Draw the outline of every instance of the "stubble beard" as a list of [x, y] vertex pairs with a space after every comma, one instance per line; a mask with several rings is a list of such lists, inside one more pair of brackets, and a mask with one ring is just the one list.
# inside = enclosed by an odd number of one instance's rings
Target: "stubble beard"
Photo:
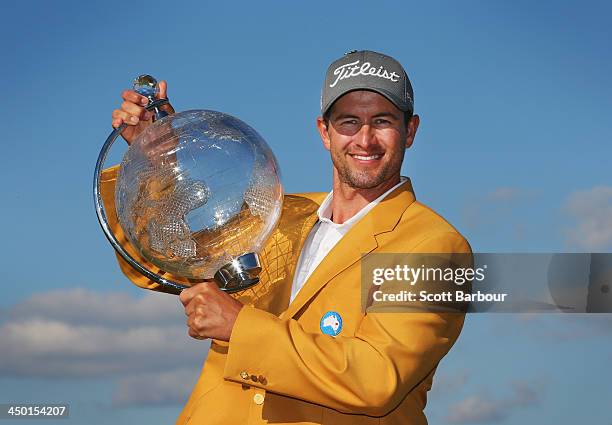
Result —
[[384, 163], [379, 170], [374, 171], [375, 174], [366, 171], [351, 169], [347, 162], [347, 159], [340, 153], [334, 153], [332, 156], [332, 161], [337, 171], [340, 181], [352, 188], [357, 189], [372, 189], [379, 186], [391, 178], [400, 170], [403, 158], [401, 157]]

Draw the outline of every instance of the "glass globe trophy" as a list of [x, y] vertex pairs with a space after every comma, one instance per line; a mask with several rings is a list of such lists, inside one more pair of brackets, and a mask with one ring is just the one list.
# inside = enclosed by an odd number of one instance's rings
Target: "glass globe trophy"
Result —
[[[131, 144], [120, 165], [115, 188], [115, 202], [118, 221], [129, 242], [142, 257], [162, 270], [187, 279], [213, 279], [223, 291], [233, 292], [245, 289], [259, 282], [258, 274], [261, 270], [258, 254], [276, 226], [281, 212], [283, 194], [277, 162], [271, 150], [261, 136], [247, 124], [230, 115], [210, 110], [191, 110], [169, 115], [159, 109], [168, 99], [154, 99], [158, 92], [157, 82], [152, 76], [144, 75], [134, 80], [134, 90], [150, 99], [146, 109], [155, 113], [155, 120]], [[118, 241], [109, 225], [100, 192], [101, 172], [110, 148], [126, 125], [122, 124], [109, 135], [99, 154], [94, 177], [94, 202], [100, 224], [110, 243], [126, 262], [149, 279], [175, 291], [185, 289], [189, 285], [169, 280], [153, 272], [133, 258]]]

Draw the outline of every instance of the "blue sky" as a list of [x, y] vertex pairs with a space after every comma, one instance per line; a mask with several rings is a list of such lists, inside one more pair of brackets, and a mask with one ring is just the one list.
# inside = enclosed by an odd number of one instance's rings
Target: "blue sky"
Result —
[[[349, 49], [370, 49], [385, 52], [402, 62], [411, 78], [421, 125], [413, 148], [407, 151], [403, 172], [412, 178], [418, 198], [440, 212], [467, 237], [476, 252], [511, 252], [611, 251], [612, 247], [612, 181], [610, 171], [612, 120], [612, 58], [610, 51], [612, 6], [607, 2], [549, 1], [389, 2], [203, 2], [111, 2], [26, 1], [5, 3], [0, 19], [3, 135], [1, 165], [3, 294], [0, 300], [1, 336], [0, 401], [68, 401], [73, 407], [73, 424], [170, 423], [178, 413], [190, 378], [195, 379], [207, 346], [187, 338], [177, 299], [149, 294], [132, 287], [118, 271], [112, 252], [97, 224], [91, 198], [92, 173], [98, 151], [110, 129], [110, 113], [120, 102], [119, 94], [137, 74], [148, 73], [169, 81], [169, 97], [178, 110], [206, 108], [232, 113], [259, 130], [277, 155], [286, 192], [328, 191], [331, 181], [331, 164], [314, 128], [322, 81], [327, 64]], [[469, 317], [459, 343], [440, 366], [428, 408], [431, 423], [611, 423], [608, 394], [612, 393], [612, 335], [609, 317], [480, 315]], [[160, 364], [155, 349], [181, 361], [181, 368]], [[106, 341], [107, 350], [97, 351], [95, 341]], [[26, 328], [35, 341], [18, 337]], [[126, 335], [140, 335], [141, 342], [126, 340]], [[112, 159], [119, 160], [123, 150], [117, 147]], [[161, 340], [173, 343], [171, 349], [157, 343]], [[45, 341], [49, 335], [62, 335], [55, 341]]]

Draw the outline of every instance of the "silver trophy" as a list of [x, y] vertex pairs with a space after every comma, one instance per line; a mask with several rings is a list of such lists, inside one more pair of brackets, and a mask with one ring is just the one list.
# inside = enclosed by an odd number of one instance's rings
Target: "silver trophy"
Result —
[[[263, 138], [251, 127], [231, 115], [209, 110], [192, 110], [169, 115], [159, 109], [168, 99], [155, 99], [158, 84], [152, 76], [144, 75], [135, 80], [133, 89], [150, 99], [147, 110], [155, 112], [155, 122], [144, 130], [131, 144], [121, 163], [116, 183], [115, 200], [118, 220], [128, 241], [144, 259], [165, 271], [187, 279], [214, 279], [221, 289], [231, 293], [258, 283], [261, 267], [257, 255], [276, 226], [281, 212], [283, 194], [277, 161]], [[153, 272], [134, 259], [118, 242], [109, 225], [100, 194], [100, 175], [110, 148], [125, 126], [124, 124], [110, 134], [100, 152], [96, 166], [94, 180], [94, 197], [96, 212], [102, 229], [116, 251], [137, 271], [161, 285], [180, 291], [189, 285], [169, 280]]]

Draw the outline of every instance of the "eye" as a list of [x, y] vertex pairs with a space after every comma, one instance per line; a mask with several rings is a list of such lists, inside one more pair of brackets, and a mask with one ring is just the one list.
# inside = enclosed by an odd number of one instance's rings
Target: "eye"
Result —
[[387, 120], [389, 119], [381, 118], [376, 118], [373, 123], [376, 127], [381, 128], [386, 128], [392, 125], [391, 121]]

